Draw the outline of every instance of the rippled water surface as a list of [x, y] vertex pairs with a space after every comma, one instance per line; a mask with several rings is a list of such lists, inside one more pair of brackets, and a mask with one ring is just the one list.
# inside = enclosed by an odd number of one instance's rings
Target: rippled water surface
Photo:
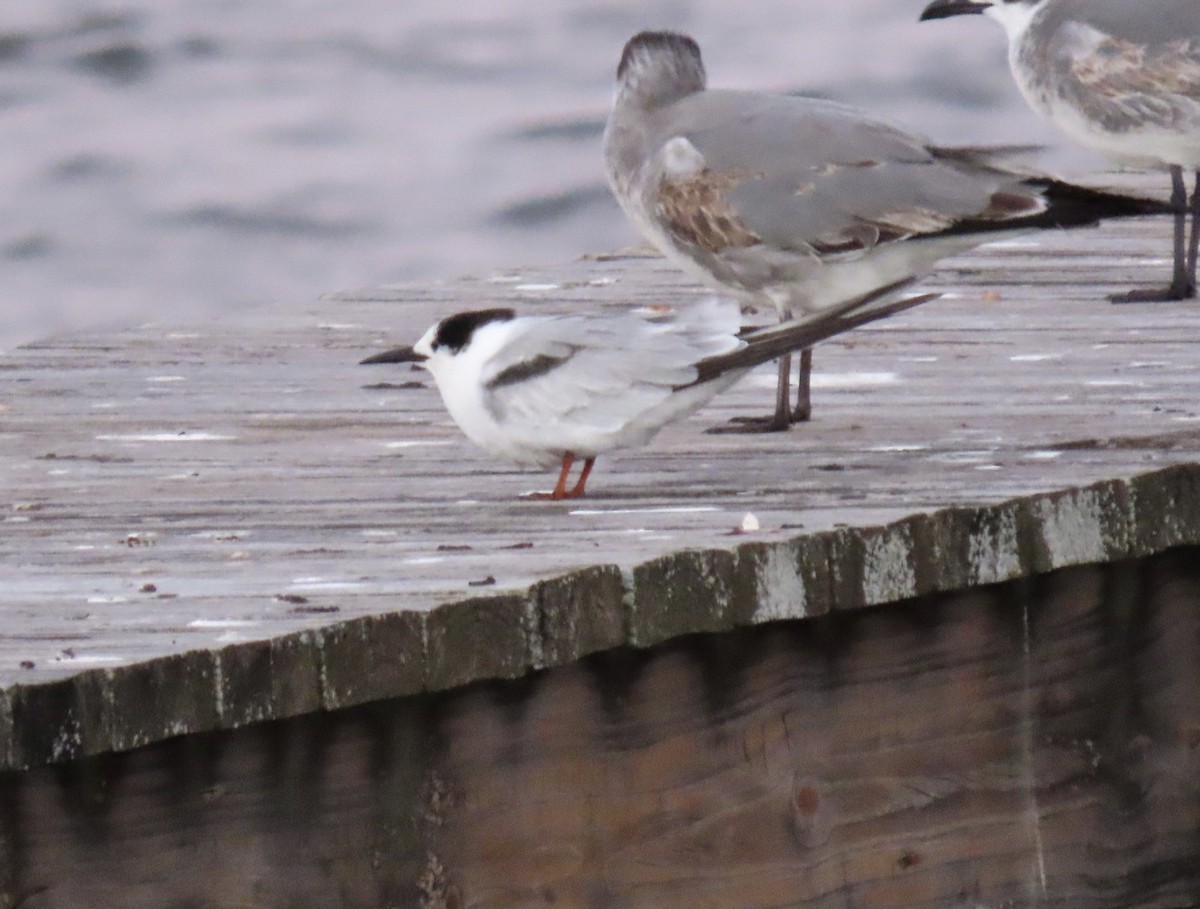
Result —
[[406, 279], [433, 279], [561, 260], [635, 241], [603, 183], [598, 147], [616, 62], [625, 39], [643, 27], [669, 27], [690, 32], [700, 41], [713, 85], [802, 91], [851, 102], [950, 142], [1044, 142], [1058, 146], [1047, 162], [1061, 170], [1092, 166], [1025, 109], [1007, 75], [1000, 29], [980, 17], [917, 25], [921, 0], [817, 0], [731, 3], [726, 0], [641, 0], [637, 2], [362, 0], [334, 2], [223, 0], [4, 0], [0, 13], [0, 349], [56, 331], [156, 318], [168, 323], [196, 322], [240, 307], [311, 299], [322, 292]]

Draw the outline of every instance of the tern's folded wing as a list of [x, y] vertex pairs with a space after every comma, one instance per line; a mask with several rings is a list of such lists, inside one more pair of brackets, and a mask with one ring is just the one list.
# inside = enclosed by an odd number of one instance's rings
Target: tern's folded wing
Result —
[[738, 348], [743, 343], [736, 338], [738, 308], [735, 303], [713, 303], [694, 308], [670, 321], [647, 320], [631, 314], [551, 317], [529, 321], [526, 329], [486, 364], [483, 375], [486, 405], [497, 419], [511, 427], [525, 427], [532, 433], [553, 429], [557, 435], [568, 429], [584, 433], [615, 433], [695, 379], [698, 360]]

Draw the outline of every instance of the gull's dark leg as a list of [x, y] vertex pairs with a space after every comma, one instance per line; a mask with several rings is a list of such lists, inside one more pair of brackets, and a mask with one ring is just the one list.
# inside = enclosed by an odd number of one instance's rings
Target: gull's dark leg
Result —
[[1192, 216], [1191, 233], [1186, 269], [1192, 297], [1196, 295], [1197, 289], [1197, 261], [1200, 250], [1200, 171], [1197, 171], [1191, 200], [1191, 212]]
[[796, 407], [791, 414], [791, 422], [805, 422], [811, 419], [811, 392], [812, 348], [806, 348], [801, 351], [798, 372], [798, 382]]
[[[1188, 199], [1182, 166], [1173, 165], [1170, 169], [1172, 181], [1172, 191], [1171, 202], [1175, 210], [1173, 278], [1171, 284], [1165, 288], [1134, 290], [1124, 294], [1113, 295], [1110, 299], [1115, 303], [1158, 302], [1179, 301], [1196, 295], [1194, 272], [1195, 256], [1186, 254], [1187, 241]], [[1193, 229], [1193, 246], [1196, 238]]]
[[727, 425], [709, 428], [706, 432], [712, 434], [742, 433], [744, 434], [783, 431], [789, 428], [791, 421], [790, 392], [790, 373], [791, 359], [790, 355], [784, 355], [779, 360], [778, 378], [776, 392], [776, 403], [774, 415], [767, 417], [735, 417]]
[[790, 390], [791, 354], [780, 357], [778, 372], [775, 413], [772, 422], [772, 427], [776, 429], [786, 428], [790, 423]]

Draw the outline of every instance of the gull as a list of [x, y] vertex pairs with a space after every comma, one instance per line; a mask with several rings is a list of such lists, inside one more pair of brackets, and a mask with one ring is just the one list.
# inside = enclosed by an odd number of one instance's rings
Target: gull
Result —
[[[1148, 302], [1186, 299], [1197, 295], [1197, 249], [1200, 244], [1200, 3], [1195, 0], [933, 0], [922, 13], [921, 20], [982, 13], [999, 22], [1008, 34], [1010, 69], [1027, 102], [1076, 141], [1127, 166], [1170, 170], [1175, 213], [1173, 278], [1166, 288], [1141, 289], [1111, 298], [1117, 302]], [[1187, 240], [1188, 202], [1184, 170], [1196, 173], [1190, 207], [1192, 219], [1190, 244]]]
[[[691, 414], [762, 362], [936, 298], [937, 294], [914, 294], [895, 299], [899, 286], [770, 327], [739, 334], [741, 307], [735, 300], [712, 298], [679, 312], [674, 318], [643, 318], [632, 312], [519, 317], [512, 309], [498, 308], [458, 313], [435, 323], [412, 347], [400, 347], [366, 358], [363, 363], [416, 363], [431, 372], [449, 415], [470, 440], [494, 456], [525, 465], [561, 468], [554, 490], [529, 496], [554, 500], [582, 497], [595, 460], [608, 451], [645, 445], [666, 425]], [[579, 458], [584, 462], [576, 483], [568, 489], [570, 470]]]
[[[708, 89], [700, 50], [693, 38], [673, 32], [642, 32], [627, 41], [618, 66], [616, 95], [603, 138], [607, 180], [626, 214], [643, 235], [687, 273], [752, 304], [772, 305], [785, 320], [930, 273], [939, 259], [1025, 230], [1093, 224], [1102, 217], [1165, 211], [1161, 203], [1077, 187], [1017, 168], [1012, 161], [1030, 148], [947, 148], [846, 105], [801, 96]], [[797, 409], [789, 405], [789, 357], [780, 359], [775, 411], [768, 420], [748, 423], [752, 429], [779, 430], [808, 415], [808, 363], [802, 360]]]

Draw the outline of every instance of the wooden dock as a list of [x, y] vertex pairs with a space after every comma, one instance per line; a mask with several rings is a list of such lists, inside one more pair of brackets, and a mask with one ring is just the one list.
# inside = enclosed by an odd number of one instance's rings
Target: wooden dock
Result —
[[382, 346], [413, 341], [440, 315], [495, 304], [533, 313], [680, 302], [702, 294], [662, 259], [618, 256], [440, 284], [346, 293], [204, 325], [161, 324], [30, 344], [0, 362], [0, 906], [628, 906], [1200, 905], [1200, 303], [1110, 306], [1105, 294], [1166, 277], [1169, 224], [1158, 218], [983, 247], [927, 282], [945, 297], [817, 349], [813, 422], [777, 436], [707, 435], [703, 428], [769, 408], [774, 373], [768, 366], [644, 449], [601, 458], [584, 501], [546, 504], [517, 498], [553, 479], [494, 463], [461, 438], [424, 373], [356, 363]]

